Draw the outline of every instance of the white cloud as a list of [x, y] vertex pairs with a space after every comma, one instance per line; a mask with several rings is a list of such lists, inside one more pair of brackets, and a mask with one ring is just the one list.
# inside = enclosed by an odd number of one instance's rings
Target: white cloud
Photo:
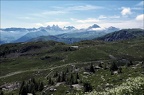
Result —
[[63, 14], [67, 12], [64, 11], [47, 11], [40, 13], [43, 15], [50, 15]]
[[121, 17], [119, 15], [115, 15], [109, 16], [101, 15], [97, 18], [100, 19], [116, 19]]
[[83, 20], [77, 19], [72, 19], [76, 21], [74, 22], [83, 23], [95, 23], [99, 22], [99, 20], [94, 18], [88, 18]]
[[62, 14], [66, 14], [68, 12], [64, 11], [54, 10], [56, 11], [44, 11], [42, 12], [29, 14], [30, 16], [39, 17], [46, 18], [48, 16], [58, 15]]
[[144, 8], [142, 7], [134, 7], [130, 9], [134, 10], [143, 10]]
[[75, 24], [74, 26], [78, 29], [80, 29], [87, 28], [93, 24], [94, 23], [85, 23], [81, 24]]
[[135, 5], [138, 6], [144, 6], [144, 1], [142, 1], [137, 4]]
[[102, 19], [108, 18], [106, 17], [107, 16], [101, 15], [97, 18]]
[[20, 19], [24, 19], [27, 20], [32, 19], [34, 18], [28, 17], [17, 17]]
[[138, 21], [144, 21], [144, 14], [140, 14], [142, 15], [138, 15], [135, 19]]
[[78, 11], [83, 10], [91, 10], [98, 9], [102, 9], [104, 7], [98, 6], [88, 5], [84, 5], [82, 6], [76, 6], [68, 7], [66, 10], [70, 11], [75, 10], [80, 10]]
[[124, 16], [132, 14], [131, 9], [128, 7], [122, 7], [121, 15], [122, 14]]
[[72, 21], [76, 21], [78, 19], [72, 18], [69, 19]]
[[44, 25], [40, 23], [36, 23], [36, 25], [35, 23], [36, 27], [40, 27], [44, 26]]
[[99, 23], [97, 24], [103, 27], [107, 27], [112, 26], [122, 29], [129, 28], [144, 28], [143, 26], [143, 22], [141, 22], [134, 20], [127, 20], [123, 21], [125, 20], [121, 20], [117, 21], [119, 20], [115, 21], [110, 21], [106, 20], [108, 21], [102, 21]]
[[120, 18], [120, 16], [116, 15], [112, 15], [114, 16], [109, 16], [109, 18]]
[[90, 5], [84, 5], [78, 6], [70, 5], [72, 6], [64, 7], [60, 7], [56, 6], [52, 7], [51, 11], [50, 9], [46, 10], [42, 10], [38, 12], [32, 13], [27, 14], [32, 18], [45, 19], [47, 19], [48, 17], [51, 18], [55, 18], [53, 17], [60, 18], [56, 16], [60, 15], [64, 15], [62, 16], [69, 15], [69, 13], [73, 13], [73, 11], [86, 11], [100, 9], [104, 8], [105, 7]]
[[30, 14], [30, 15], [38, 17], [45, 17], [49, 15], [52, 15], [50, 16], [55, 15], [64, 14], [68, 13], [72, 11], [84, 11], [93, 10], [100, 9], [104, 8], [100, 6], [86, 5], [81, 5], [83, 6], [78, 6], [64, 7], [55, 7], [53, 8], [54, 10], [45, 11], [37, 13]]

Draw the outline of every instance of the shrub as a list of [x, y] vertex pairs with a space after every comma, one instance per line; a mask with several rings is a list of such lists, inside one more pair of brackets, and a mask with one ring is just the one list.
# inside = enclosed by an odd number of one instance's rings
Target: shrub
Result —
[[117, 71], [118, 70], [118, 66], [117, 65], [115, 62], [113, 62], [110, 67], [110, 71]]
[[88, 92], [92, 91], [92, 87], [90, 83], [86, 82], [83, 84], [84, 88], [84, 92]]
[[90, 72], [96, 73], [95, 72], [93, 65], [91, 63], [90, 68]]

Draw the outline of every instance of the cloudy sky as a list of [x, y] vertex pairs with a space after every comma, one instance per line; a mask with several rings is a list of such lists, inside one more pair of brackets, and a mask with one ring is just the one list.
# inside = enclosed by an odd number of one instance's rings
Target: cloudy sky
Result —
[[51, 1], [30, 1], [27, 0], [23, 1], [1, 1], [1, 28], [14, 27], [24, 27], [29, 28], [45, 26], [49, 25], [53, 25], [53, 24], [61, 26], [59, 27], [68, 26], [74, 26], [77, 28], [85, 28], [93, 24], [97, 24], [101, 26], [101, 27], [105, 27], [114, 26], [120, 28], [144, 28], [144, 22], [143, 24], [144, 16], [144, 12], [143, 14], [144, 8], [144, 2], [140, 0], [112, 0], [108, 0], [88, 1], [82, 0], [78, 1], [74, 0], [67, 1], [63, 0], [57, 1], [59, 0]]

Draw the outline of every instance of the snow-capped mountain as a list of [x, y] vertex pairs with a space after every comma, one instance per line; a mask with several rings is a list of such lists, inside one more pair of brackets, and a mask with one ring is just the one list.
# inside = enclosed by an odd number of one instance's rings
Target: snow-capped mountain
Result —
[[93, 25], [88, 27], [88, 29], [96, 28], [100, 28], [100, 26], [96, 24]]
[[73, 26], [68, 26], [66, 27], [62, 28], [65, 30], [78, 30]]
[[101, 28], [99, 25], [95, 24], [93, 25], [88, 27], [87, 30], [90, 31], [97, 31], [97, 32], [105, 29], [106, 28]]
[[87, 39], [91, 39], [105, 35], [105, 34], [119, 30], [118, 28], [113, 27], [105, 28], [101, 28], [99, 25], [95, 24], [91, 26], [90, 26], [86, 29], [77, 29], [73, 26], [69, 26], [61, 28], [57, 25], [47, 26], [47, 27], [31, 28], [10, 28], [0, 29], [1, 34], [1, 38], [0, 42], [4, 43], [19, 42], [24, 42], [37, 37], [44, 36], [48, 36], [52, 35], [56, 37], [63, 38], [74, 38]]
[[78, 32], [70, 32], [58, 35], [56, 35], [57, 37], [66, 38], [74, 38], [89, 39], [93, 39], [104, 35], [111, 32], [118, 31], [119, 29], [114, 27], [104, 28], [101, 27], [96, 24], [95, 24], [91, 26], [90, 26], [86, 29], [81, 29], [76, 31]]

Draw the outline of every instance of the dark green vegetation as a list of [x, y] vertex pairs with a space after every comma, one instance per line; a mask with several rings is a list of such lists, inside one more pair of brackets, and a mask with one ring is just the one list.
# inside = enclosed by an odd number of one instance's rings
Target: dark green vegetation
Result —
[[[47, 42], [32, 42], [26, 43], [6, 44], [0, 46], [0, 57], [1, 55], [0, 62], [0, 84], [3, 89], [4, 95], [18, 95], [18, 93], [22, 93], [26, 94], [24, 92], [32, 93], [38, 95], [48, 95], [52, 94], [57, 95], [66, 95], [64, 94], [74, 95], [77, 93], [83, 95], [84, 92], [89, 92], [93, 90], [99, 91], [103, 91], [107, 88], [112, 88], [126, 81], [127, 77], [135, 77], [139, 76], [144, 77], [143, 73], [144, 71], [144, 53], [143, 49], [144, 45], [144, 37], [134, 39], [118, 41], [116, 42], [106, 42], [94, 40], [88, 41], [84, 41], [76, 43], [69, 45], [63, 43], [51, 41]], [[2, 93], [1, 88], [0, 93]]]

